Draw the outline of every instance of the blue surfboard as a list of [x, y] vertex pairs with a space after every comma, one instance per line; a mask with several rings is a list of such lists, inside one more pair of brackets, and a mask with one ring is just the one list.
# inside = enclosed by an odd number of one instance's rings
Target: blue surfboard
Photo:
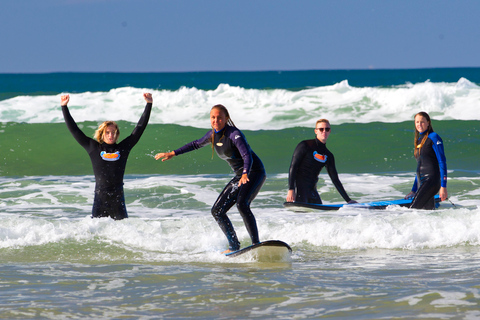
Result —
[[272, 262], [277, 261], [282, 261], [288, 258], [292, 251], [291, 247], [286, 243], [282, 241], [276, 240], [268, 240], [243, 248], [242, 249], [225, 254], [228, 257], [233, 257], [244, 256], [255, 260]]
[[[349, 204], [316, 204], [297, 202], [286, 202], [282, 205], [285, 207], [291, 209], [295, 211], [306, 211], [306, 209], [323, 210], [338, 210], [343, 207], [353, 208], [372, 209], [385, 209], [389, 206], [395, 205], [402, 207], [409, 207], [411, 204], [413, 199], [396, 199], [398, 200], [384, 201], [380, 201], [363, 203]], [[438, 194], [435, 198], [436, 207], [438, 207], [441, 200]]]

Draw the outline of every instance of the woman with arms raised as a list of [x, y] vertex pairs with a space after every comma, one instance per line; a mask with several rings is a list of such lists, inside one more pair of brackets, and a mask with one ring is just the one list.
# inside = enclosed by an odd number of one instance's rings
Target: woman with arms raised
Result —
[[92, 217], [110, 217], [116, 220], [120, 220], [128, 217], [125, 204], [123, 184], [123, 178], [128, 157], [131, 150], [139, 140], [143, 133], [149, 120], [153, 101], [151, 93], [144, 93], [144, 98], [147, 103], [144, 111], [139, 121], [131, 134], [126, 138], [117, 144], [120, 132], [117, 124], [113, 121], [105, 121], [98, 128], [95, 133], [95, 140], [86, 136], [78, 127], [71, 115], [67, 106], [70, 98], [69, 95], [61, 95], [61, 104], [62, 110], [67, 127], [79, 144], [86, 150], [90, 157], [95, 177], [95, 193], [92, 213]]

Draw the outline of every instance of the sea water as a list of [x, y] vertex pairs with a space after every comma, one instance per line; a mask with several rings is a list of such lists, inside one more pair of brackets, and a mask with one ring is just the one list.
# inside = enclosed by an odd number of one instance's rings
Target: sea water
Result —
[[[2, 75], [3, 98], [0, 102], [0, 307], [0, 318], [86, 319], [113, 318], [151, 319], [166, 318], [266, 318], [286, 319], [339, 318], [374, 319], [452, 318], [473, 319], [480, 317], [478, 307], [480, 300], [480, 178], [477, 161], [480, 155], [479, 69], [436, 69], [432, 70], [274, 72], [244, 73]], [[402, 198], [412, 187], [416, 164], [412, 154], [414, 113], [427, 110], [433, 118], [433, 127], [444, 140], [449, 172], [448, 188], [449, 198], [435, 212], [394, 207], [379, 211], [345, 207], [336, 212], [294, 212], [281, 207], [286, 195], [289, 162], [297, 142], [312, 138], [316, 119], [329, 118], [333, 129], [327, 145], [334, 152], [339, 176], [350, 197], [360, 202]], [[294, 250], [289, 260], [273, 262], [259, 262], [241, 258], [231, 259], [219, 253], [227, 248], [226, 239], [210, 214], [211, 205], [231, 177], [230, 168], [205, 148], [162, 163], [153, 159], [155, 152], [173, 150], [209, 131], [209, 109], [218, 102], [227, 106], [236, 125], [244, 132], [251, 146], [264, 162], [269, 177], [252, 205], [261, 239], [286, 241]], [[108, 119], [120, 120], [121, 139], [130, 133], [144, 109], [143, 91], [153, 92], [154, 106], [146, 132], [129, 157], [124, 185], [129, 218], [121, 221], [90, 218], [94, 186], [89, 158], [65, 127], [59, 105], [60, 93], [70, 93], [70, 112], [89, 137], [101, 121]], [[326, 173], [320, 174], [318, 188], [325, 203], [343, 202]], [[235, 207], [229, 213], [243, 247], [251, 242]]]

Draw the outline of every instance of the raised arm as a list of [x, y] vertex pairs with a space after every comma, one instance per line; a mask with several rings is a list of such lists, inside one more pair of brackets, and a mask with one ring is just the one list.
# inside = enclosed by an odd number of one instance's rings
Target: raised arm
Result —
[[61, 98], [61, 104], [62, 108], [64, 106], [66, 107], [69, 101], [69, 96], [68, 94], [66, 95], [62, 95]]
[[145, 100], [147, 103], [151, 103], [152, 105], [153, 101], [153, 98], [151, 94], [152, 93], [144, 93], [143, 95]]
[[93, 140], [85, 135], [78, 127], [76, 123], [71, 115], [67, 106], [70, 98], [68, 94], [61, 96], [61, 105], [62, 111], [67, 127], [73, 136], [80, 145], [86, 149], [89, 148], [90, 144]]
[[132, 147], [137, 143], [145, 130], [149, 120], [152, 108], [153, 99], [151, 94], [149, 93], [144, 93], [143, 96], [144, 98], [147, 103], [146, 105], [143, 113], [132, 133], [130, 136], [125, 139], [128, 144]]

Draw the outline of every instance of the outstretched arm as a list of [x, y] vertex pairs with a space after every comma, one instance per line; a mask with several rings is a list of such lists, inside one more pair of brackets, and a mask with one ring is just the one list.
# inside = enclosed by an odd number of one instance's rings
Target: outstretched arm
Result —
[[155, 155], [155, 159], [157, 160], [162, 159], [162, 161], [170, 160], [172, 158], [176, 155], [174, 151], [169, 151], [171, 152], [162, 153], [158, 153]]

